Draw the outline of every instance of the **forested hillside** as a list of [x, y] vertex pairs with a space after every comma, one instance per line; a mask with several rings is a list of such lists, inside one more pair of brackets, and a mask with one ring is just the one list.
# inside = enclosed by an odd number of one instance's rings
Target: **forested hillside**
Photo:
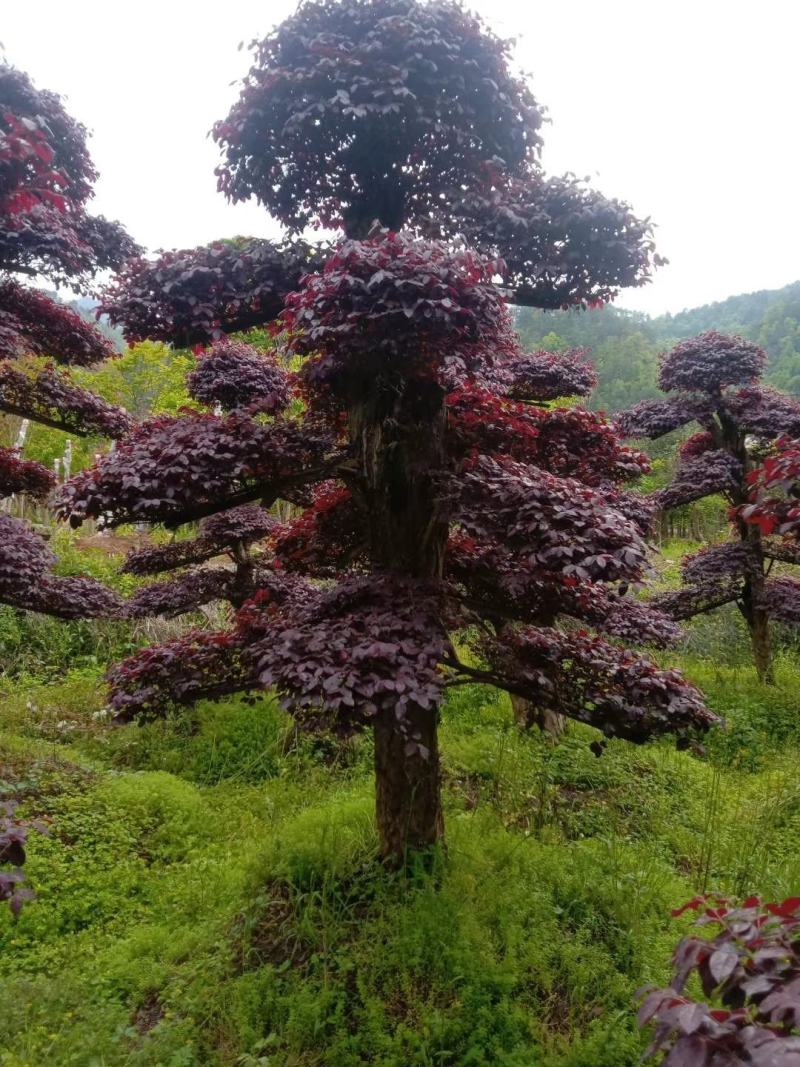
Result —
[[656, 317], [608, 306], [590, 311], [543, 311], [526, 308], [516, 310], [517, 327], [528, 347], [558, 350], [574, 346], [589, 347], [600, 378], [592, 403], [597, 410], [617, 411], [643, 398], [657, 396], [656, 365], [658, 354], [676, 342], [710, 329], [736, 334], [757, 342], [768, 353], [767, 383], [795, 395], [800, 395], [800, 281], [778, 290], [765, 290], [732, 296], [723, 301]]

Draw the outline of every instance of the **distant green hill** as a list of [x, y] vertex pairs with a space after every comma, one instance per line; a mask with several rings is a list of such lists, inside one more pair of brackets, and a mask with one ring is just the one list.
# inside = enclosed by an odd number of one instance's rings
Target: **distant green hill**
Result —
[[656, 317], [611, 307], [585, 312], [542, 312], [531, 309], [516, 309], [517, 327], [527, 348], [558, 349], [575, 346], [589, 347], [600, 377], [599, 385], [591, 403], [594, 408], [616, 411], [641, 399], [659, 395], [656, 383], [657, 354], [677, 341], [709, 329], [739, 334], [760, 344], [768, 354], [767, 382], [800, 397], [800, 285], [799, 281], [777, 290], [765, 290], [730, 297], [723, 301]]
[[111, 342], [118, 351], [124, 351], [126, 343], [121, 330], [110, 325], [106, 316], [101, 316], [99, 320], [96, 318], [95, 311], [99, 301], [86, 297], [79, 297], [68, 304], [85, 319], [97, 327]]

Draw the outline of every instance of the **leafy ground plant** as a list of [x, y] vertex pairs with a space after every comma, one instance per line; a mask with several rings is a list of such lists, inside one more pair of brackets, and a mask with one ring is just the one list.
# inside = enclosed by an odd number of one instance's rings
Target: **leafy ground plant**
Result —
[[[713, 937], [691, 934], [681, 941], [673, 957], [675, 973], [670, 987], [649, 992], [644, 1000], [639, 1015], [640, 1024], [655, 1024], [655, 1036], [645, 1055], [653, 1057], [666, 1053], [661, 1062], [672, 1067], [736, 1067], [741, 1064], [752, 1064], [756, 1067], [796, 1067], [800, 1062], [800, 1037], [796, 1036], [800, 1014], [800, 897], [791, 897], [780, 903], [765, 903], [753, 895], [737, 906], [723, 897], [696, 897], [672, 914], [677, 916], [688, 910], [702, 911], [694, 925], [712, 931]], [[690, 988], [695, 977], [706, 1001], [698, 999]]]
[[40, 822], [29, 823], [17, 818], [15, 801], [0, 802], [0, 903], [8, 902], [14, 917], [18, 916], [25, 902], [34, 898], [34, 892], [27, 884], [23, 867], [26, 857], [25, 847], [29, 829], [33, 828], [46, 833], [46, 826]]

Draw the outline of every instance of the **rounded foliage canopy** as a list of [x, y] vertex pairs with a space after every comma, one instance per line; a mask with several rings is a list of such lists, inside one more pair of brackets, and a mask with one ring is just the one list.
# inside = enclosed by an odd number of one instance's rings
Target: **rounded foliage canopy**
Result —
[[234, 201], [255, 196], [282, 222], [296, 232], [309, 225], [344, 228], [350, 236], [364, 236], [375, 218], [393, 230], [438, 208], [443, 193], [471, 181], [483, 161], [496, 158], [513, 173], [538, 149], [542, 113], [524, 81], [510, 71], [508, 47], [454, 0], [305, 0], [296, 13], [255, 46], [255, 62], [228, 117], [213, 128], [225, 155], [218, 172], [220, 187]]

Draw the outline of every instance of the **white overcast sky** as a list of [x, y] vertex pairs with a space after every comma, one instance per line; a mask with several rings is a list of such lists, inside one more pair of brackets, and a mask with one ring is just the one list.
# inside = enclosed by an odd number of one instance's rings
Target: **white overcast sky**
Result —
[[[545, 127], [544, 165], [553, 173], [568, 170], [590, 178], [604, 192], [624, 199], [657, 223], [658, 248], [670, 261], [650, 286], [622, 294], [618, 304], [659, 314], [757, 289], [778, 287], [800, 278], [800, 247], [798, 103], [800, 99], [800, 2], [793, 0], [568, 0], [474, 0], [470, 3], [499, 34], [516, 37], [518, 64], [531, 74], [535, 95], [549, 109], [551, 124]], [[0, 37], [8, 61], [28, 71], [39, 86], [65, 94], [69, 110], [92, 130], [91, 150], [101, 174], [93, 209], [124, 222], [133, 236], [148, 248], [189, 247], [236, 233], [274, 237], [280, 230], [256, 204], [229, 206], [215, 188], [216, 146], [205, 135], [215, 120], [224, 116], [237, 91], [230, 83], [246, 73], [250, 55], [236, 46], [262, 35], [295, 8], [295, 0], [81, 0], [31, 0], [29, 4], [0, 0]]]

